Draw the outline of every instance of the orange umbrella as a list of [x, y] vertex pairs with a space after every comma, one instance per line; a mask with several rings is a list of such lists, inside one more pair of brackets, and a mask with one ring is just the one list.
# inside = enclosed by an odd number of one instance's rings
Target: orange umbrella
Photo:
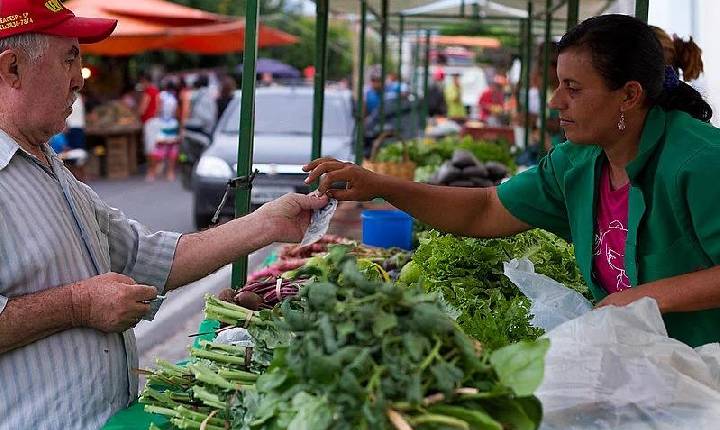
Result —
[[[99, 17], [117, 19], [119, 24], [113, 34], [101, 43], [83, 46], [83, 53], [114, 56], [131, 55], [153, 50], [161, 50], [166, 49], [192, 53], [209, 54], [218, 54], [243, 51], [244, 46], [245, 20], [230, 18], [178, 5], [161, 0], [144, 0], [131, 7], [117, 0], [70, 0], [64, 5], [78, 16]], [[275, 46], [295, 43], [298, 39], [282, 31], [261, 25], [258, 34], [258, 46]]]
[[[229, 52], [242, 52], [244, 48], [245, 20], [237, 20], [232, 22], [211, 25], [169, 29], [167, 42], [163, 48], [184, 52], [207, 54], [219, 54]], [[262, 25], [258, 29], [258, 43], [259, 47], [286, 45], [296, 43], [297, 38], [284, 32]]]

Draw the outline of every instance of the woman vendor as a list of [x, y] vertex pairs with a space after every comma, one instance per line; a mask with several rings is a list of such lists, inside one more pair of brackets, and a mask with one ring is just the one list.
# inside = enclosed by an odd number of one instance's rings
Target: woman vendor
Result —
[[[561, 38], [557, 68], [559, 82], [549, 106], [557, 110], [568, 141], [558, 146], [536, 166], [516, 176], [496, 188], [472, 189], [432, 186], [374, 174], [355, 165], [330, 159], [317, 159], [305, 167], [310, 182], [320, 179], [319, 191], [341, 200], [368, 200], [378, 196], [440, 230], [465, 236], [492, 237], [512, 235], [538, 226], [574, 242], [578, 265], [598, 304], [623, 306], [645, 296], [656, 299], [670, 336], [694, 346], [720, 341], [720, 187], [717, 181], [720, 168], [720, 131], [708, 124], [713, 112], [697, 91], [680, 80], [671, 66], [666, 68], [662, 48], [650, 25], [625, 15], [603, 15], [586, 20]], [[347, 181], [347, 190], [330, 190], [330, 183]]]

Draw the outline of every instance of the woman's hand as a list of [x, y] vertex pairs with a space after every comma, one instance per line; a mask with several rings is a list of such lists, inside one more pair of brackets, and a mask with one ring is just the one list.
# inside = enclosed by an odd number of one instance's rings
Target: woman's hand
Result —
[[[309, 172], [308, 178], [304, 181], [309, 184], [319, 179], [318, 192], [322, 195], [327, 195], [338, 200], [367, 201], [379, 196], [382, 177], [353, 163], [343, 162], [330, 158], [321, 158], [313, 161], [303, 167], [304, 172]], [[336, 183], [345, 183], [345, 189], [335, 189], [330, 186]]]
[[595, 306], [595, 309], [611, 305], [614, 306], [625, 306], [647, 295], [643, 294], [643, 289], [639, 287], [631, 288], [618, 292], [613, 293], [607, 296]]

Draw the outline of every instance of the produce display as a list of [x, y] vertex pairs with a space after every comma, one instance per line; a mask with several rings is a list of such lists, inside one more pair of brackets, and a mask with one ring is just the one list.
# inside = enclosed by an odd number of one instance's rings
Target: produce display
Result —
[[168, 416], [175, 427], [213, 430], [229, 428], [240, 429], [537, 429], [541, 420], [543, 409], [533, 393], [542, 380], [545, 353], [549, 345], [546, 340], [530, 340], [493, 350], [467, 336], [446, 312], [445, 306], [436, 295], [428, 295], [417, 287], [402, 286], [377, 280], [362, 270], [350, 247], [333, 246], [320, 264], [309, 265], [298, 270], [298, 276], [309, 275], [313, 280], [301, 288], [299, 296], [285, 300], [271, 310], [251, 311], [213, 297], [207, 297], [206, 316], [223, 322], [228, 327], [246, 327], [254, 343], [253, 347], [206, 342], [191, 351], [191, 362], [184, 367], [161, 362], [150, 375], [141, 399], [147, 411]]
[[[294, 430], [353, 429], [441, 430], [462, 429], [532, 430], [540, 427], [543, 407], [533, 394], [543, 379], [544, 357], [549, 347], [542, 330], [531, 325], [530, 302], [503, 274], [503, 262], [527, 256], [534, 264], [536, 271], [589, 296], [574, 259], [572, 246], [552, 234], [537, 229], [506, 239], [469, 239], [440, 233], [416, 222], [415, 232], [419, 246], [414, 252], [368, 247], [341, 237], [327, 235], [311, 246], [285, 245], [277, 252], [275, 261], [249, 276], [246, 284], [239, 290], [226, 289], [216, 296], [206, 296], [205, 318], [219, 322], [221, 327], [208, 333], [213, 340], [201, 340], [191, 349], [188, 363], [174, 364], [159, 360], [156, 369], [146, 371], [149, 379], [140, 399], [147, 412], [164, 415], [176, 429], [223, 430], [290, 429]], [[516, 170], [508, 148], [502, 143], [474, 141], [470, 137], [408, 143], [409, 158], [418, 165], [415, 179], [448, 186], [493, 186]], [[401, 143], [383, 147], [376, 158], [383, 163], [404, 159]]]
[[483, 163], [477, 160], [473, 154], [466, 150], [460, 149], [454, 151], [452, 159], [443, 163], [435, 173], [429, 178], [428, 183], [436, 185], [440, 185], [464, 187], [490, 187], [498, 185], [508, 174], [508, 170], [506, 166], [498, 162], [490, 161]]
[[[508, 173], [512, 173], [517, 169], [508, 145], [503, 142], [498, 142], [475, 140], [470, 136], [460, 137], [447, 137], [437, 140], [421, 139], [405, 142], [409, 159], [417, 165], [415, 172], [415, 180], [421, 182], [428, 182], [432, 176], [444, 162], [451, 160], [455, 151], [459, 149], [466, 151], [473, 155], [480, 163], [495, 162], [505, 166]], [[394, 143], [382, 147], [377, 154], [376, 161], [385, 162], [402, 162], [404, 155], [404, 151], [402, 143]]]
[[497, 239], [482, 239], [464, 238], [432, 231], [420, 233], [420, 244], [410, 263], [403, 268], [399, 282], [408, 285], [419, 285], [427, 291], [438, 293], [456, 315], [458, 323], [465, 332], [490, 348], [500, 347], [520, 340], [537, 338], [543, 331], [530, 325], [529, 301], [503, 274], [503, 262], [516, 258], [527, 257], [533, 262], [537, 273], [544, 274], [589, 297], [589, 292], [583, 281], [573, 255], [573, 248], [560, 238], [542, 230], [532, 230], [509, 238]]

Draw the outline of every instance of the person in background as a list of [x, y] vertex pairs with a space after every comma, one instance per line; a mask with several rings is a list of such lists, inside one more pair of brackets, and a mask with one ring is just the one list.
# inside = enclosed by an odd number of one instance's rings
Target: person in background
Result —
[[67, 127], [67, 131], [68, 147], [71, 149], [85, 149], [85, 117], [84, 100], [82, 94], [79, 93], [72, 106], [72, 112], [66, 121]]
[[366, 118], [369, 116], [379, 108], [381, 99], [383, 96], [383, 83], [380, 74], [374, 72], [370, 74], [370, 85], [365, 94], [365, 110], [364, 114]]
[[[531, 85], [529, 95], [529, 104], [530, 122], [533, 144], [538, 144], [540, 140], [541, 126], [540, 112], [541, 98], [541, 89], [543, 82], [542, 74], [544, 58], [544, 44], [540, 44], [537, 49], [536, 60], [531, 77]], [[560, 127], [559, 114], [557, 110], [548, 105], [546, 109], [546, 131], [544, 152], [546, 153], [565, 140], [562, 128]], [[551, 42], [547, 67], [547, 73], [548, 79], [547, 86], [544, 90], [546, 93], [546, 99], [549, 103], [553, 91], [558, 87], [559, 83], [557, 75], [557, 63], [558, 51], [556, 42]], [[539, 149], [536, 145], [531, 151], [537, 152]], [[533, 165], [536, 160], [532, 156]]]
[[179, 122], [177, 118], [178, 105], [178, 101], [176, 97], [177, 88], [173, 81], [169, 80], [163, 84], [163, 89], [159, 95], [159, 109], [158, 116], [155, 120], [158, 125], [158, 130], [155, 138], [154, 147], [150, 159], [150, 165], [148, 169], [147, 180], [152, 181], [165, 170], [165, 176], [168, 181], [173, 181], [175, 178], [175, 168], [179, 150]]
[[220, 118], [230, 102], [233, 98], [237, 88], [237, 84], [234, 78], [229, 75], [227, 75], [222, 78], [222, 82], [219, 96], [217, 100], [217, 117], [219, 121], [219, 117]]
[[146, 176], [146, 180], [150, 181], [154, 180], [154, 175], [155, 165], [153, 157], [153, 152], [155, 148], [155, 144], [159, 130], [159, 125], [156, 117], [159, 105], [159, 89], [153, 84], [149, 75], [145, 73], [140, 75], [139, 86], [142, 92], [142, 96], [138, 106], [138, 112], [143, 128], [143, 134], [144, 152], [148, 165]]
[[274, 80], [273, 74], [269, 72], [265, 72], [260, 75], [260, 79], [259, 86], [263, 86], [268, 87], [277, 85]]
[[64, 165], [73, 175], [79, 181], [85, 181], [85, 176], [84, 166], [89, 158], [88, 152], [82, 148], [73, 148], [69, 140], [70, 130], [67, 126], [62, 132], [55, 135], [49, 140], [48, 144]]
[[192, 89], [188, 85], [184, 76], [180, 76], [178, 81], [177, 92], [178, 106], [177, 117], [179, 124], [181, 135], [190, 111], [192, 93]]
[[193, 90], [190, 105], [189, 114], [185, 123], [185, 128], [191, 130], [200, 132], [208, 136], [211, 136], [217, 121], [217, 103], [209, 87], [209, 77], [205, 74], [199, 74], [193, 85]]
[[141, 121], [144, 124], [150, 119], [155, 117], [157, 113], [159, 102], [159, 90], [153, 83], [149, 75], [143, 72], [140, 77], [139, 83], [142, 90], [142, 97], [138, 109]]
[[444, 117], [447, 113], [447, 108], [444, 95], [444, 86], [445, 74], [443, 68], [437, 68], [433, 74], [433, 80], [428, 89], [427, 99], [428, 107], [428, 115], [431, 117]]
[[462, 98], [461, 73], [452, 73], [452, 82], [445, 87], [445, 100], [447, 108], [447, 116], [451, 119], [463, 122], [466, 118], [466, 113]]
[[385, 89], [386, 92], [393, 95], [393, 97], [404, 96], [408, 93], [408, 86], [398, 78], [398, 74], [391, 72], [387, 74], [387, 81]]
[[478, 101], [479, 119], [489, 126], [497, 127], [503, 125], [504, 119], [502, 118], [505, 113], [505, 87], [507, 83], [507, 79], [502, 75], [496, 74], [493, 79], [492, 83], [481, 95]]
[[[129, 110], [133, 112], [138, 112], [137, 90], [135, 85], [133, 85], [130, 83], [126, 83], [122, 90], [120, 98], [120, 102]], [[86, 108], [89, 112], [92, 110], [88, 107], [86, 102]]]
[[315, 69], [314, 65], [309, 65], [302, 69], [302, 74], [306, 84], [310, 85], [314, 83]]
[[652, 26], [656, 36], [660, 42], [663, 49], [666, 64], [671, 66], [681, 79], [686, 82], [690, 82], [698, 79], [703, 72], [703, 62], [701, 57], [702, 51], [698, 45], [694, 42], [691, 36], [687, 42], [675, 34], [672, 37], [662, 29], [658, 27]]

